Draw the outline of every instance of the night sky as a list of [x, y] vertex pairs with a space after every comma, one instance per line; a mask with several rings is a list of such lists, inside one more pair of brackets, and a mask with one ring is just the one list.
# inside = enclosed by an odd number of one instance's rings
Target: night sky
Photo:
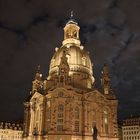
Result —
[[94, 65], [94, 74], [96, 81], [96, 86], [99, 87], [100, 78], [100, 74], [103, 64], [106, 63], [109, 65], [112, 79], [112, 85], [116, 93], [116, 95], [119, 100], [119, 118], [123, 118], [132, 114], [136, 115], [140, 114], [140, 0], [65, 0], [58, 0], [60, 1], [52, 0], [0, 0], [0, 121], [17, 121], [23, 119], [23, 102], [28, 95], [29, 95], [37, 66], [40, 64], [44, 79], [46, 76], [47, 78], [50, 61], [56, 47], [60, 47], [63, 39], [63, 29], [70, 16], [70, 11], [74, 10], [74, 17], [81, 27], [80, 34], [82, 43], [90, 53], [91, 59]]

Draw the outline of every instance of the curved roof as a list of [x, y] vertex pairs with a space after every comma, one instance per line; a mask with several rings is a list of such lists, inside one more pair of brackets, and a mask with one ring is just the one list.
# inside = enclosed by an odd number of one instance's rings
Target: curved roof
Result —
[[93, 74], [92, 71], [92, 65], [88, 52], [83, 49], [83, 46], [79, 47], [71, 44], [70, 46], [63, 46], [56, 51], [53, 56], [51, 60], [50, 68], [49, 73], [50, 75], [51, 73], [51, 75], [55, 73], [56, 74], [58, 73], [59, 69], [59, 67], [58, 67], [60, 64], [61, 58], [63, 54], [64, 51], [66, 51], [68, 60], [68, 63], [70, 68], [70, 72], [74, 72], [87, 73], [88, 75], [92, 75]]

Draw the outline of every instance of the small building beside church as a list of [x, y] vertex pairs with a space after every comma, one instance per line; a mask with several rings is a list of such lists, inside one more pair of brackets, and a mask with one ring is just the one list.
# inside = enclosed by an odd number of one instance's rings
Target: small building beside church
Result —
[[122, 129], [122, 139], [125, 140], [140, 140], [140, 117], [136, 117], [130, 116], [132, 117], [129, 117], [123, 120]]
[[0, 140], [22, 140], [23, 136], [23, 128], [21, 124], [12, 123], [2, 122], [0, 124]]

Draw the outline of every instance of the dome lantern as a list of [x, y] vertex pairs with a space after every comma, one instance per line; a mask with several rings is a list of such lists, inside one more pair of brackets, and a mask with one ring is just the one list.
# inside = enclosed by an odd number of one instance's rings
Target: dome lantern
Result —
[[[80, 28], [78, 25], [78, 24], [73, 18], [73, 13], [71, 13], [71, 15], [70, 19], [67, 23], [64, 28], [64, 39], [60, 48], [57, 48], [51, 60], [49, 72], [49, 76], [47, 78], [48, 80], [52, 80], [58, 77], [62, 74], [60, 71], [62, 60], [63, 60], [67, 59], [68, 69], [66, 70], [67, 76], [68, 77], [71, 79], [71, 84], [76, 87], [80, 86], [83, 87], [88, 88], [92, 88], [94, 83], [93, 70], [93, 65], [90, 58], [89, 54], [84, 48], [81, 44], [79, 36], [79, 32]], [[64, 52], [66, 52], [65, 57], [64, 56]]]
[[73, 16], [73, 12], [72, 10], [70, 20], [68, 21], [64, 28], [64, 40], [62, 44], [64, 45], [71, 44], [75, 44], [76, 46], [80, 46], [81, 43], [79, 37], [79, 33], [80, 27], [79, 27], [77, 22], [74, 20]]

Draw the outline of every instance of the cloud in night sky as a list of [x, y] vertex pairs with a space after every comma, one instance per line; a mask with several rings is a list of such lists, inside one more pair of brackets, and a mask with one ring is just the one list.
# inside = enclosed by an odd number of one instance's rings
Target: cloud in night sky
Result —
[[30, 89], [31, 91], [32, 82], [37, 65], [40, 64], [44, 78], [47, 76], [49, 67], [50, 60], [54, 52], [55, 47], [60, 47], [63, 39], [63, 28], [69, 17], [71, 9], [74, 11], [75, 18], [78, 22], [81, 28], [80, 36], [85, 47], [89, 52], [94, 65], [94, 74], [96, 78], [97, 86], [99, 85], [101, 69], [104, 63], [109, 63], [112, 79], [112, 84], [116, 92], [116, 94], [119, 100], [119, 117], [121, 118], [131, 114], [139, 114], [140, 110], [138, 106], [140, 106], [140, 52], [140, 20], [139, 16], [140, 10], [140, 1], [138, 0], [133, 1], [129, 0], [101, 0], [103, 1], [95, 0], [81, 0], [73, 1], [61, 0], [59, 3], [54, 0], [0, 0], [0, 78], [1, 76], [0, 85], [1, 96], [0, 99], [0, 112], [4, 112], [0, 116], [0, 120], [17, 120], [23, 117], [23, 101], [29, 94]]

